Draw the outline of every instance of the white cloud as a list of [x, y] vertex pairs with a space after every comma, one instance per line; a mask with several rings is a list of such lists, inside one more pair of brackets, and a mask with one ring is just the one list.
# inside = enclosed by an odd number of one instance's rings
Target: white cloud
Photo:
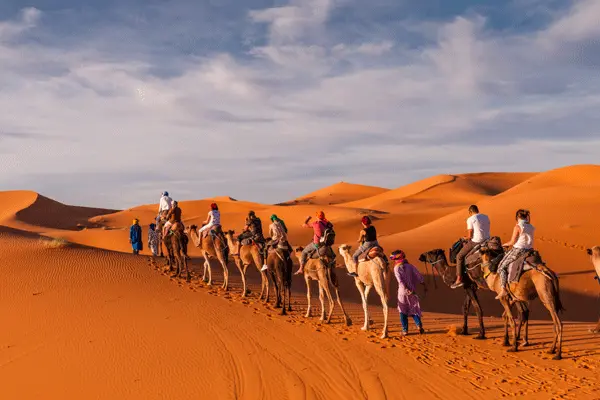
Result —
[[[422, 21], [424, 40], [419, 45], [403, 42], [399, 35], [344, 35], [335, 30], [354, 29], [335, 21], [339, 1], [293, 1], [281, 7], [250, 11], [239, 25], [241, 48], [193, 55], [154, 55], [152, 43], [143, 42], [143, 35], [127, 36], [132, 28], [109, 24], [81, 42], [52, 41], [48, 33], [57, 15], [25, 10], [13, 20], [0, 22], [0, 162], [0, 188], [9, 189], [24, 184], [62, 199], [119, 207], [151, 201], [163, 189], [195, 198], [219, 194], [264, 201], [281, 201], [328, 181], [342, 180], [392, 186], [432, 173], [473, 169], [526, 170], [551, 168], [553, 163], [594, 162], [600, 149], [597, 110], [600, 81], [596, 71], [559, 57], [563, 46], [600, 37], [600, 32], [581, 15], [594, 11], [597, 3], [582, 0], [538, 32], [499, 32], [489, 29], [484, 16], [454, 16], [446, 21]], [[243, 32], [266, 25], [268, 32], [259, 45], [244, 46]], [[110, 52], [124, 36], [139, 53]], [[208, 36], [214, 27], [208, 24], [198, 36]], [[566, 29], [576, 18], [581, 30]], [[580, 152], [561, 152], [580, 145]], [[416, 35], [413, 21], [404, 23]], [[167, 73], [156, 73], [156, 68], [167, 66]], [[32, 33], [42, 40], [25, 40]], [[103, 192], [102, 202], [96, 198], [96, 192]]]

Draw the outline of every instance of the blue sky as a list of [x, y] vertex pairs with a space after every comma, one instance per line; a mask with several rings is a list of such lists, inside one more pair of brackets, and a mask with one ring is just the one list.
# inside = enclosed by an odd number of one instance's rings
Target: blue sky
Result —
[[161, 191], [169, 190], [176, 199], [195, 199], [219, 195], [264, 202], [279, 202], [340, 180], [393, 188], [434, 174], [488, 171], [539, 171], [571, 164], [597, 162], [600, 149], [600, 23], [600, 1], [518, 0], [507, 1], [383, 0], [259, 0], [85, 1], [63, 0], [30, 1], [4, 0], [0, 9], [0, 190], [31, 189], [68, 203], [123, 208], [156, 201]]

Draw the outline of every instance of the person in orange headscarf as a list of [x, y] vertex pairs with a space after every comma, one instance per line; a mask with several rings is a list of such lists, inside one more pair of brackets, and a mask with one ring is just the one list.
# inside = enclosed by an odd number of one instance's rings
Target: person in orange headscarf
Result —
[[304, 248], [301, 255], [300, 264], [300, 269], [294, 274], [298, 275], [303, 273], [303, 269], [306, 262], [318, 249], [321, 239], [326, 229], [333, 227], [333, 224], [326, 219], [323, 211], [316, 212], [317, 220], [313, 222], [309, 222], [312, 217], [308, 217], [302, 227], [305, 228], [313, 229], [314, 233], [312, 242]]

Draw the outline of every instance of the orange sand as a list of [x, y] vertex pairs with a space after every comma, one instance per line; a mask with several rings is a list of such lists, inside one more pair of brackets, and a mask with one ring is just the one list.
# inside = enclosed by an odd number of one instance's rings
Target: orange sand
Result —
[[[152, 260], [146, 248], [140, 258], [129, 255], [128, 228], [133, 217], [141, 218], [145, 234], [158, 206], [146, 205], [119, 212], [64, 205], [31, 192], [0, 192], [0, 202], [11, 205], [0, 212], [0, 272], [4, 278], [0, 295], [0, 315], [5, 329], [0, 330], [0, 381], [3, 399], [124, 398], [281, 398], [285, 399], [352, 398], [495, 398], [508, 397], [600, 399], [600, 338], [586, 331], [598, 318], [598, 285], [593, 279], [593, 267], [584, 249], [600, 243], [595, 225], [600, 213], [597, 203], [600, 196], [600, 166], [575, 166], [538, 174], [474, 174], [437, 176], [392, 190], [341, 183], [281, 205], [266, 205], [218, 197], [225, 229], [240, 229], [247, 211], [253, 208], [266, 225], [272, 212], [286, 220], [293, 245], [305, 245], [312, 234], [298, 225], [321, 208], [335, 224], [339, 243], [356, 243], [361, 215], [372, 215], [386, 251], [401, 247], [422, 272], [426, 270], [416, 261], [421, 252], [437, 247], [446, 248], [465, 231], [466, 206], [474, 202], [492, 219], [492, 233], [508, 240], [517, 207], [531, 209], [538, 248], [550, 267], [559, 273], [565, 313], [564, 361], [553, 361], [544, 353], [552, 334], [547, 315], [536, 300], [532, 305], [531, 346], [516, 354], [506, 353], [500, 342], [502, 331], [501, 310], [491, 293], [480, 292], [490, 340], [480, 342], [455, 334], [461, 324], [462, 291], [448, 289], [439, 282], [435, 291], [429, 275], [430, 291], [422, 301], [427, 335], [400, 338], [397, 311], [392, 307], [390, 339], [377, 339], [382, 320], [377, 295], [370, 298], [374, 332], [361, 332], [362, 310], [353, 280], [338, 269], [342, 294], [355, 326], [344, 327], [337, 312], [330, 326], [303, 317], [306, 301], [303, 280], [294, 278], [293, 312], [287, 318], [257, 300], [258, 272], [249, 270], [252, 293], [248, 299], [240, 299], [240, 278], [231, 264], [233, 287], [229, 293], [206, 287], [195, 278], [190, 285], [162, 274], [162, 259]], [[201, 224], [213, 199], [181, 202], [185, 224]], [[194, 258], [191, 264], [197, 278], [202, 260]], [[64, 247], [50, 238], [61, 238], [73, 243]], [[470, 319], [471, 332], [476, 332], [476, 320]], [[197, 249], [191, 247], [190, 255], [198, 257]]]

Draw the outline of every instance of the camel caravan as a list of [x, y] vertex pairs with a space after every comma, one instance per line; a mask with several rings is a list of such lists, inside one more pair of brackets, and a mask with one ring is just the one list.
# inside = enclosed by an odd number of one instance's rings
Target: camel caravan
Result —
[[[166, 266], [173, 277], [180, 277], [185, 270], [188, 283], [191, 278], [188, 262], [187, 248], [190, 238], [193, 245], [199, 248], [204, 259], [202, 281], [209, 285], [213, 285], [212, 266], [217, 263], [223, 270], [222, 290], [229, 290], [229, 259], [232, 258], [242, 280], [242, 298], [249, 294], [246, 277], [248, 267], [254, 265], [261, 278], [260, 300], [270, 303], [270, 287], [275, 288], [275, 308], [281, 308], [282, 316], [291, 310], [291, 285], [294, 274], [304, 277], [307, 293], [307, 319], [312, 316], [311, 289], [313, 280], [317, 283], [321, 308], [320, 321], [330, 323], [336, 304], [340, 307], [343, 320], [348, 327], [352, 322], [344, 307], [340, 294], [337, 274], [336, 253], [333, 248], [336, 239], [333, 225], [321, 210], [314, 221], [308, 216], [301, 227], [313, 230], [313, 238], [307, 246], [294, 248], [289, 244], [285, 222], [275, 215], [270, 216], [269, 236], [264, 238], [261, 221], [253, 211], [249, 212], [242, 232], [237, 236], [234, 230], [222, 231], [220, 212], [216, 203], [211, 204], [207, 217], [200, 228], [194, 224], [186, 228], [181, 219], [181, 210], [165, 191], [161, 199], [156, 223], [161, 255], [163, 244], [167, 251]], [[473, 307], [479, 323], [478, 339], [486, 339], [483, 313], [477, 293], [479, 289], [493, 291], [504, 310], [504, 345], [515, 351], [529, 344], [528, 337], [529, 302], [538, 298], [548, 311], [553, 322], [554, 338], [549, 351], [557, 361], [562, 358], [563, 325], [559, 314], [562, 310], [558, 277], [545, 263], [538, 251], [534, 249], [534, 228], [530, 221], [530, 211], [517, 210], [512, 238], [503, 244], [498, 236], [490, 236], [490, 218], [473, 205], [468, 210], [466, 235], [450, 247], [447, 258], [444, 249], [433, 249], [420, 255], [419, 260], [432, 269], [431, 274], [436, 288], [436, 273], [449, 288], [464, 290], [462, 335], [469, 335], [468, 314]], [[378, 242], [376, 231], [369, 217], [362, 217], [357, 251], [352, 252], [352, 245], [340, 244], [338, 251], [348, 275], [353, 277], [362, 300], [364, 324], [361, 329], [368, 332], [371, 320], [368, 310], [368, 295], [373, 288], [380, 299], [384, 320], [380, 338], [388, 337], [390, 286], [393, 275], [398, 283], [398, 305], [403, 335], [408, 334], [408, 317], [412, 317], [420, 334], [424, 334], [417, 286], [423, 285], [423, 296], [428, 290], [422, 275], [407, 259], [402, 250], [396, 250], [387, 257]], [[600, 284], [600, 246], [588, 250]], [[294, 273], [292, 255], [299, 260], [299, 269]], [[600, 319], [597, 326], [589, 332], [600, 333]], [[509, 326], [512, 333], [512, 344], [509, 340]]]

